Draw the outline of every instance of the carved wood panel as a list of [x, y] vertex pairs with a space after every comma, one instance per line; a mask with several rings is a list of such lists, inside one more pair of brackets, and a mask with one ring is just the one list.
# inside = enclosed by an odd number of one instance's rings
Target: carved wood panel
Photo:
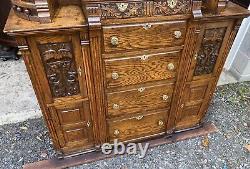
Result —
[[203, 38], [196, 60], [197, 58], [196, 68], [195, 66], [194, 76], [198, 76], [206, 74], [209, 74], [213, 72], [215, 66], [220, 50], [227, 28], [225, 27], [221, 27], [223, 28], [218, 28], [206, 29], [204, 35], [203, 34]]
[[190, 1], [184, 0], [168, 0], [166, 1], [154, 1], [154, 8], [153, 6], [154, 15], [166, 15], [181, 14], [185, 14], [190, 12], [191, 10], [191, 5]]
[[192, 4], [190, 0], [159, 0], [155, 1], [132, 1], [122, 2], [122, 3], [118, 1], [116, 2], [106, 2], [94, 5], [90, 4], [87, 7], [87, 11], [90, 17], [91, 16], [101, 16], [101, 18], [106, 19], [111, 19], [118, 18], [116, 19], [126, 18], [130, 18], [148, 16], [156, 16], [161, 15], [165, 16], [167, 15], [184, 14], [191, 13]]
[[43, 63], [49, 84], [51, 92], [53, 97], [62, 97], [75, 95], [80, 93], [79, 83], [78, 78], [75, 60], [74, 55], [72, 49], [71, 43], [63, 42], [59, 43], [55, 43], [43, 44], [39, 45], [39, 48], [41, 55]]
[[105, 3], [101, 4], [102, 14], [102, 18], [128, 18], [140, 16], [143, 16], [143, 3], [141, 2], [132, 2], [128, 3]]

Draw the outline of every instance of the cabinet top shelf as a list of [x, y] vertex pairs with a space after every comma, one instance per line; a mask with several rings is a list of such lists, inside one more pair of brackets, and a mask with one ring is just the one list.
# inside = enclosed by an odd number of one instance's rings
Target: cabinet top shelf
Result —
[[11, 34], [15, 34], [16, 35], [25, 33], [26, 34], [38, 33], [39, 32], [43, 33], [48, 32], [52, 32], [59, 29], [61, 30], [66, 29], [70, 29], [74, 30], [82, 28], [87, 26], [87, 24], [81, 8], [82, 7], [80, 7], [76, 5], [70, 5], [68, 6], [63, 6], [59, 8], [58, 9], [55, 13], [55, 15], [51, 23], [42, 23], [44, 24], [39, 23], [39, 22], [26, 20], [19, 17], [15, 14], [13, 10], [10, 11], [9, 17], [6, 23], [4, 31], [5, 32], [11, 35]]

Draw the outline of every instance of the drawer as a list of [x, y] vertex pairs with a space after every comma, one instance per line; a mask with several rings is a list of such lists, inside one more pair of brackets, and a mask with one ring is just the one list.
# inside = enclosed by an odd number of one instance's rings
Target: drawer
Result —
[[137, 84], [154, 81], [176, 79], [178, 64], [180, 52], [168, 52], [170, 53], [165, 53], [139, 56], [126, 58], [116, 59], [105, 60], [106, 78], [106, 84], [107, 88], [114, 87], [118, 87]]
[[176, 21], [174, 22], [147, 23], [131, 25], [109, 26], [103, 27], [104, 41], [104, 52], [108, 52], [127, 51], [131, 50], [150, 49], [162, 48], [176, 46], [184, 45], [184, 41], [186, 32], [186, 21]]
[[126, 115], [140, 112], [152, 110], [157, 109], [167, 109], [170, 105], [171, 102], [174, 85], [157, 85], [159, 86], [147, 87], [143, 87], [126, 91], [116, 92], [107, 94], [108, 106], [108, 115], [109, 117], [113, 117], [122, 115]]
[[138, 139], [142, 137], [158, 134], [165, 132], [166, 128], [166, 126], [165, 122], [168, 115], [168, 110], [166, 111], [158, 112], [153, 114], [141, 115], [125, 119], [113, 121], [109, 121], [109, 135], [111, 143], [113, 139], [118, 139], [119, 141], [123, 141], [135, 139]]

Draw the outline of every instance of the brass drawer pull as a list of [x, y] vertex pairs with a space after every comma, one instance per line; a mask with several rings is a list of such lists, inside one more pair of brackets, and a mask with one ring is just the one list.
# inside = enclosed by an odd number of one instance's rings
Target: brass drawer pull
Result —
[[181, 39], [182, 33], [181, 31], [180, 31], [174, 31], [174, 34], [175, 38], [179, 39], [180, 37]]
[[143, 92], [145, 89], [145, 87], [142, 87], [138, 89], [139, 92]]
[[117, 129], [114, 130], [114, 135], [117, 136], [119, 135], [120, 131]]
[[148, 59], [149, 57], [146, 55], [144, 55], [139, 58], [144, 61]]
[[141, 115], [141, 116], [134, 117], [138, 120], [141, 120], [144, 116]]
[[117, 104], [113, 104], [113, 109], [117, 109], [116, 110], [120, 108], [121, 107]]
[[165, 123], [161, 120], [159, 120], [158, 123], [159, 126], [163, 126], [164, 124]]
[[111, 78], [115, 80], [119, 78], [119, 74], [115, 72], [113, 72], [111, 76], [113, 77]]
[[88, 121], [86, 125], [88, 126], [86, 127], [90, 127], [91, 125], [90, 121]]
[[111, 39], [111, 43], [113, 46], [117, 46], [119, 43], [119, 41], [117, 37], [116, 36], [112, 36]]
[[175, 67], [173, 63], [169, 63], [168, 66], [167, 64], [168, 70], [174, 70]]
[[166, 101], [169, 99], [169, 96], [167, 95], [163, 95], [162, 98], [165, 102]]
[[146, 30], [150, 29], [152, 26], [151, 24], [147, 23], [143, 25], [143, 28]]

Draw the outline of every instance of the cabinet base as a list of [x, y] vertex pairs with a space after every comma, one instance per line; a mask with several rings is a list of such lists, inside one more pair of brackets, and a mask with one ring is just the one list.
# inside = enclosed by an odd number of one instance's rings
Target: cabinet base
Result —
[[[55, 158], [47, 160], [40, 161], [28, 164], [26, 164], [22, 167], [25, 169], [36, 169], [34, 168], [44, 169], [51, 168], [49, 169], [60, 168], [64, 168], [93, 162], [98, 160], [102, 160], [107, 158], [111, 158], [115, 156], [114, 154], [106, 155], [99, 151], [94, 151], [96, 152], [91, 152], [89, 153], [76, 156], [62, 159]], [[218, 131], [217, 127], [212, 123], [204, 123], [201, 127], [193, 129], [186, 131], [175, 133], [170, 137], [163, 137], [143, 142], [144, 143], [149, 143], [149, 147], [152, 148], [160, 145], [173, 143], [176, 142], [201, 136], [213, 133]]]

